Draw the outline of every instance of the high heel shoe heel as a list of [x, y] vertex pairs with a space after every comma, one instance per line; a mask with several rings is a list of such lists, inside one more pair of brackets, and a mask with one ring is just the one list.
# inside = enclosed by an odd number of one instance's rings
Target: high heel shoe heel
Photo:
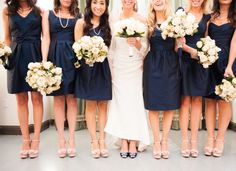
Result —
[[[29, 152], [29, 157], [32, 159], [37, 158], [39, 154], [39, 147], [38, 147], [35, 149], [30, 149]], [[35, 142], [39, 143], [41, 141], [33, 139], [31, 142], [31, 147], [33, 142], [34, 144]], [[39, 146], [39, 144], [37, 145]]]
[[[21, 159], [25, 159], [29, 157], [29, 149], [25, 150], [26, 149], [22, 149], [20, 152], [20, 157]], [[30, 140], [23, 140], [23, 143], [30, 142]]]
[[99, 145], [100, 147], [102, 143], [104, 147], [105, 148], [100, 148], [100, 153], [101, 157], [106, 158], [109, 156], [109, 153], [105, 146], [105, 140], [100, 139], [99, 141]]
[[197, 158], [199, 154], [199, 151], [195, 148], [191, 147], [194, 146], [192, 144], [197, 144], [197, 140], [191, 140], [191, 144], [190, 156], [194, 158]]
[[[75, 143], [74, 142], [74, 140], [69, 140], [68, 143], [69, 148], [67, 150], [67, 154], [70, 158], [74, 158], [76, 155], [76, 148], [74, 146]], [[72, 146], [74, 147], [70, 147], [71, 145], [72, 143], [73, 145]]]
[[[66, 147], [61, 148], [61, 146], [58, 150], [58, 152], [57, 152], [59, 157], [61, 158], [65, 158], [67, 156], [67, 152]], [[64, 147], [65, 145], [65, 140], [63, 139], [64, 140], [59, 140], [60, 143], [64, 143]]]
[[163, 146], [166, 146], [166, 149], [168, 149], [167, 145], [168, 145], [167, 141], [162, 141], [161, 144], [162, 149], [161, 154], [162, 158], [164, 159], [168, 159], [169, 157], [169, 151], [167, 150], [163, 150]]
[[[185, 158], [189, 158], [190, 156], [189, 144], [189, 140], [183, 140], [182, 143], [181, 151], [181, 155]], [[185, 149], [184, 146], [187, 146]]]
[[98, 141], [99, 140], [93, 140], [91, 143], [91, 153], [94, 159], [96, 159], [100, 158], [100, 149], [99, 148], [93, 149], [94, 142], [95, 144], [96, 142], [97, 146], [99, 146]]
[[[161, 153], [162, 155], [161, 150], [161, 146], [160, 141], [157, 141], [153, 143], [153, 157], [156, 159], [161, 159]], [[155, 150], [154, 145], [156, 147], [158, 145], [160, 150]], [[157, 147], [157, 149], [158, 149], [158, 148]]]
[[224, 145], [224, 140], [218, 139], [215, 141], [215, 146], [218, 144], [216, 143], [220, 144], [220, 148], [218, 147], [214, 147], [213, 152], [213, 156], [216, 157], [221, 157], [223, 153]]
[[213, 155], [214, 140], [214, 138], [208, 138], [207, 141], [206, 145], [204, 149], [204, 152], [205, 156], [209, 156]]

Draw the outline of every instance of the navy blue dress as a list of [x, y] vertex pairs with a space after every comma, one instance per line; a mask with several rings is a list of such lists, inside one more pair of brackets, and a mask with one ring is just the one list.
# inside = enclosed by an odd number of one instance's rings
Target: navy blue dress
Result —
[[[98, 62], [94, 63], [93, 67], [91, 67], [85, 63], [84, 59], [80, 61], [81, 65], [77, 70], [76, 78], [75, 95], [76, 97], [87, 100], [111, 100], [112, 98], [111, 78], [111, 74], [107, 58], [102, 63]], [[88, 36], [99, 36], [104, 37], [104, 33], [102, 31], [101, 32], [99, 27], [96, 27], [94, 33], [94, 29], [89, 32]], [[95, 32], [100, 33], [99, 35], [96, 35]]]
[[41, 26], [41, 16], [33, 10], [25, 17], [23, 17], [17, 13], [9, 16], [9, 20], [11, 40], [11, 44], [10, 46], [12, 50], [12, 54], [8, 62], [7, 81], [8, 89], [8, 93], [13, 94], [24, 92], [32, 91], [32, 89], [25, 80], [27, 75], [28, 67], [29, 62], [38, 62], [42, 61], [41, 48], [41, 39], [40, 41], [42, 27]]
[[[50, 94], [52, 96], [66, 95], [70, 94], [74, 94], [75, 78], [75, 72], [76, 70], [74, 64], [76, 60], [75, 54], [72, 48], [72, 46], [74, 42], [74, 29], [76, 22], [78, 18], [75, 18], [69, 19], [68, 26], [65, 28], [62, 27], [58, 18], [53, 11], [50, 11], [49, 14], [50, 35], [50, 39], [51, 39], [48, 57], [48, 60], [58, 67], [62, 68], [63, 77], [62, 75], [62, 84], [60, 85], [60, 89]], [[68, 19], [62, 18], [61, 17], [62, 23], [65, 27], [67, 20]]]
[[[181, 71], [182, 75], [181, 94], [184, 96], [203, 96], [207, 95], [207, 89], [208, 77], [209, 73], [208, 69], [203, 68], [202, 64], [199, 63], [198, 60], [191, 58], [190, 54], [186, 52], [183, 52], [183, 55], [181, 59], [180, 59], [182, 64]], [[186, 44], [191, 47], [196, 49], [196, 44], [200, 39], [201, 38], [205, 37], [205, 33], [207, 28], [207, 23], [210, 19], [210, 15], [204, 15], [199, 23], [198, 32], [196, 33], [192, 36], [186, 36]]]
[[175, 40], [171, 38], [168, 38], [164, 41], [161, 36], [161, 32], [159, 29], [155, 29], [154, 34], [150, 40], [150, 50], [146, 57], [144, 61], [143, 81], [144, 89], [144, 98], [145, 108], [148, 110], [174, 110], [180, 108], [180, 79], [179, 62], [178, 57], [174, 50]]
[[[208, 87], [209, 85], [209, 90], [207, 98], [212, 98], [217, 100], [221, 99], [220, 97], [215, 94], [215, 86], [221, 83], [221, 82], [224, 77], [224, 73], [228, 63], [229, 56], [230, 50], [230, 46], [231, 42], [235, 29], [230, 23], [226, 23], [219, 26], [213, 23], [210, 23], [209, 26], [208, 31], [208, 35], [213, 39], [216, 41], [216, 45], [222, 50], [219, 53], [219, 58], [211, 67], [210, 65], [209, 76], [209, 82]], [[236, 73], [236, 62], [234, 62], [233, 67], [233, 71], [235, 75]]]

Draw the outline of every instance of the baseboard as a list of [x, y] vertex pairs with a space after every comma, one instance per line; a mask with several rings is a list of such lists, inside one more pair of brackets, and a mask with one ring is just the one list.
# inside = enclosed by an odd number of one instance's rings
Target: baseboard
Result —
[[236, 123], [232, 122], [230, 122], [229, 127], [229, 129], [235, 131], [236, 133]]
[[[9, 126], [5, 125], [7, 126], [0, 126], [0, 134], [3, 135], [21, 135], [20, 127], [18, 126]], [[42, 123], [41, 132], [47, 129], [47, 127], [48, 129], [52, 121], [50, 120], [46, 120], [48, 121], [45, 121]], [[29, 132], [32, 133], [34, 129], [34, 127], [32, 123], [30, 126], [29, 124]]]

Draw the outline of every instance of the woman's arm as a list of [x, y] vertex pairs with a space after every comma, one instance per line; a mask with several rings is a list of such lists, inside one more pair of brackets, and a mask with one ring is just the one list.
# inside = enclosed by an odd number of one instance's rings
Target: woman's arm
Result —
[[78, 41], [83, 35], [84, 23], [84, 19], [80, 19], [78, 20], [77, 20], [74, 31], [74, 37], [75, 41]]
[[42, 20], [42, 38], [41, 49], [42, 53], [43, 61], [47, 61], [48, 54], [50, 43], [50, 36], [49, 21], [48, 17], [49, 15], [49, 11], [43, 11], [41, 12]]
[[236, 57], [236, 30], [235, 28], [234, 34], [231, 41], [230, 50], [228, 64], [224, 74], [226, 76], [234, 76], [234, 74], [232, 70], [232, 67]]
[[10, 29], [9, 24], [9, 20], [8, 9], [6, 6], [3, 10], [2, 15], [3, 19], [3, 23], [4, 39], [4, 43], [8, 46], [10, 46], [11, 42]]

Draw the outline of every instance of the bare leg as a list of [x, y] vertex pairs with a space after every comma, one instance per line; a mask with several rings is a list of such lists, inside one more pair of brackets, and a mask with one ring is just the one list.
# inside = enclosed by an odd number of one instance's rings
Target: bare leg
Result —
[[107, 121], [107, 102], [105, 101], [100, 101], [98, 102], [99, 118], [99, 134], [100, 132], [99, 139], [99, 144], [102, 158], [103, 157], [108, 157], [108, 150], [106, 149], [105, 140], [105, 133], [104, 129]]
[[214, 156], [219, 157], [221, 156], [223, 152], [224, 144], [225, 133], [227, 129], [232, 116], [232, 111], [231, 104], [222, 100], [220, 100], [218, 101], [219, 109], [219, 122], [218, 131], [216, 139], [215, 147], [213, 153]]
[[78, 113], [77, 106], [77, 99], [72, 95], [67, 95], [66, 99], [67, 105], [67, 117], [69, 128], [69, 142], [68, 140], [69, 145], [68, 154], [70, 157], [74, 157], [76, 152], [75, 147], [75, 133], [76, 121], [77, 111]]
[[205, 155], [210, 156], [208, 155], [212, 155], [214, 144], [215, 138], [215, 134], [214, 132], [216, 124], [215, 122], [216, 120], [216, 100], [210, 99], [206, 99], [206, 103], [205, 116], [207, 131], [207, 140], [204, 151], [205, 151]]
[[41, 128], [43, 116], [43, 104], [42, 95], [38, 92], [31, 92], [31, 97], [33, 108], [34, 127], [34, 135], [32, 139], [30, 155], [31, 158], [34, 158], [38, 156], [39, 144]]
[[66, 148], [65, 145], [64, 127], [65, 115], [65, 96], [55, 96], [54, 99], [54, 108], [55, 120], [57, 128], [58, 137], [59, 141], [59, 147], [60, 149], [64, 149]]
[[199, 126], [201, 118], [202, 108], [202, 97], [192, 97], [191, 110], [191, 118], [190, 123], [191, 121], [191, 156], [193, 157], [197, 157], [198, 155], [198, 134]]
[[164, 111], [163, 124], [163, 129], [162, 140], [161, 145], [162, 157], [167, 159], [169, 157], [168, 142], [169, 133], [171, 128], [174, 112], [173, 110], [168, 110], [170, 111]]
[[17, 109], [19, 122], [23, 140], [21, 156], [22, 158], [26, 158], [28, 155], [28, 151], [30, 148], [30, 138], [28, 124], [29, 124], [28, 121], [29, 110], [28, 109], [28, 94], [26, 93], [18, 93], [17, 95], [16, 93]]
[[154, 140], [153, 147], [153, 157], [157, 159], [159, 159], [161, 156], [161, 151], [160, 136], [159, 119], [159, 115], [158, 111], [149, 111], [149, 118], [150, 124], [152, 131]]
[[180, 111], [180, 124], [182, 140], [181, 151], [183, 157], [189, 157], [190, 153], [189, 146], [188, 129], [189, 121], [189, 116], [190, 102], [191, 98], [188, 96], [184, 96], [182, 99], [182, 101]]
[[100, 153], [99, 146], [96, 133], [96, 117], [97, 105], [97, 101], [93, 101], [87, 100], [86, 103], [86, 120], [87, 126], [90, 134], [92, 145], [91, 143], [92, 147], [90, 148], [92, 148], [91, 152], [94, 158], [98, 158], [100, 157]]

